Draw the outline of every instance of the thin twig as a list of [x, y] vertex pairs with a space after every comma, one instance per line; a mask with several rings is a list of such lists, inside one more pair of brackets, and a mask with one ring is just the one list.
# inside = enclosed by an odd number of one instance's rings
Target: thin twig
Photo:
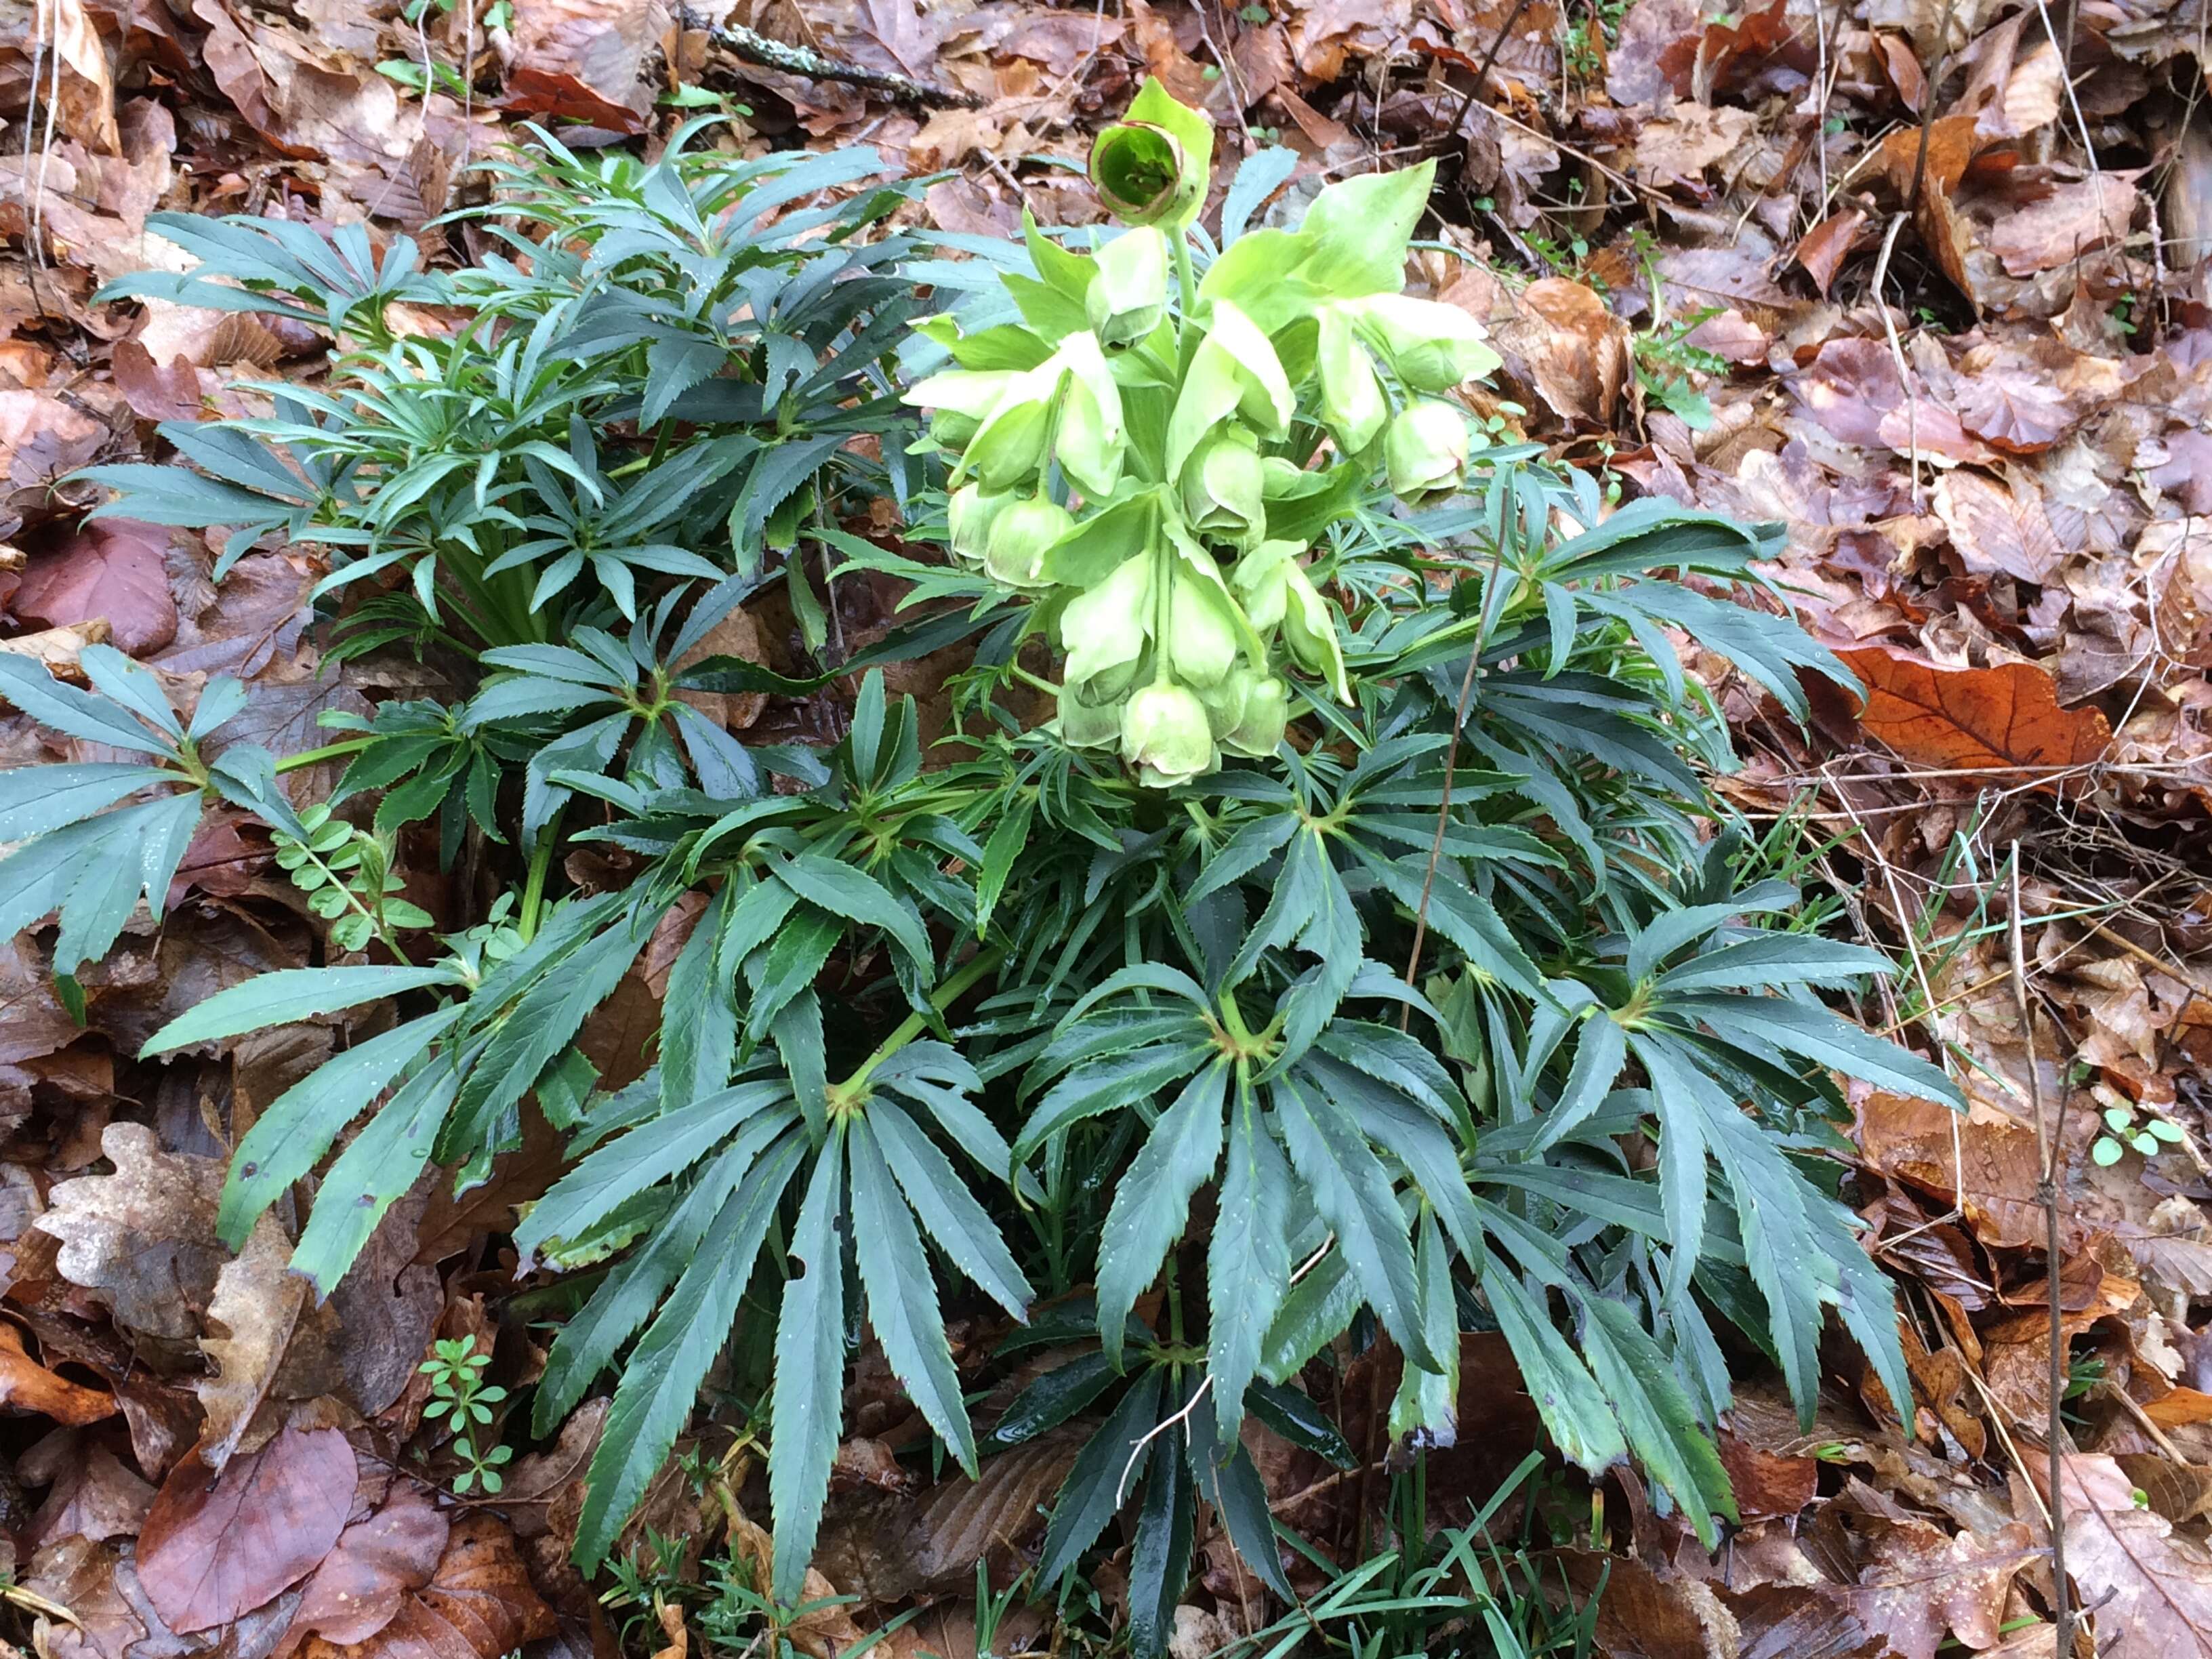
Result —
[[1526, 9], [1529, 0], [1516, 0], [1514, 7], [1499, 29], [1467, 92], [1451, 119], [1442, 130], [1442, 136], [1448, 139], [1457, 135], [1460, 126], [1471, 110], [1507, 38]]
[[2045, 1212], [2046, 1277], [2050, 1346], [2046, 1434], [2049, 1465], [2051, 1554], [2054, 1599], [2055, 1654], [2071, 1656], [2073, 1621], [2064, 1555], [2065, 1515], [2063, 1490], [2064, 1431], [2063, 1411], [2068, 1371], [2061, 1279], [2061, 1242], [2057, 1179], [2061, 1126], [2048, 1121], [2044, 1108], [2023, 945], [2020, 842], [2012, 842], [2010, 879], [2010, 941], [2014, 994], [2027, 1054], [2028, 1081], [2042, 1165], [2037, 1200]]

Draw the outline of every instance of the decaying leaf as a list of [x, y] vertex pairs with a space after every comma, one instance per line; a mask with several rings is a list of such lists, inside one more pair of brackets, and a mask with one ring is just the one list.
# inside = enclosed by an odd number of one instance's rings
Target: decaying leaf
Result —
[[57, 1266], [71, 1282], [84, 1286], [112, 1309], [118, 1323], [150, 1336], [180, 1339], [196, 1335], [227, 1254], [215, 1237], [214, 1219], [225, 1170], [220, 1160], [166, 1152], [143, 1125], [117, 1122], [106, 1129], [100, 1145], [114, 1171], [79, 1177], [57, 1185], [35, 1226], [63, 1241]]

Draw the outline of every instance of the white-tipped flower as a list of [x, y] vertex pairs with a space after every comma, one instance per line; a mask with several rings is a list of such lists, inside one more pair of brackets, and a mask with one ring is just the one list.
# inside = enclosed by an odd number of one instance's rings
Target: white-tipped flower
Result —
[[1170, 253], [1165, 236], [1157, 226], [1144, 225], [1132, 229], [1101, 247], [1096, 258], [1096, 275], [1085, 296], [1091, 328], [1103, 345], [1123, 345], [1146, 337], [1166, 317]]
[[1124, 560], [1102, 582], [1072, 599], [1060, 614], [1059, 627], [1066, 659], [1063, 678], [1070, 685], [1086, 685], [1127, 671], [1139, 659], [1149, 635], [1156, 554], [1148, 550]]
[[1053, 545], [1073, 529], [1075, 522], [1067, 509], [1043, 496], [1013, 501], [998, 513], [990, 526], [984, 561], [987, 572], [997, 580], [1018, 589], [1034, 590], [1048, 585], [1042, 575], [1045, 556]]
[[1357, 332], [1388, 361], [1401, 380], [1414, 390], [1444, 392], [1499, 367], [1499, 356], [1486, 343], [1486, 331], [1474, 319], [1454, 305], [1383, 293], [1338, 302], [1335, 307], [1349, 319]]
[[1242, 428], [1233, 428], [1203, 441], [1184, 465], [1181, 491], [1185, 516], [1193, 529], [1201, 534], [1243, 547], [1257, 541], [1265, 529], [1264, 489], [1267, 479], [1265, 467], [1248, 434]]
[[1121, 711], [1121, 752], [1124, 762], [1135, 769], [1141, 782], [1155, 788], [1172, 787], [1212, 771], [1218, 762], [1206, 708], [1192, 691], [1170, 681], [1160, 679], [1133, 694]]
[[1411, 506], [1456, 492], [1462, 485], [1470, 447], [1464, 416], [1454, 404], [1426, 400], [1412, 404], [1393, 419], [1384, 438], [1384, 461], [1391, 491]]

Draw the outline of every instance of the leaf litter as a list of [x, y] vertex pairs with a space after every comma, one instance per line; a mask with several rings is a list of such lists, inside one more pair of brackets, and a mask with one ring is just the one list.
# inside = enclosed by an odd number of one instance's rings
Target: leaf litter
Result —
[[[1906, 972], [1858, 1012], [1948, 1054], [1971, 1112], [1863, 1093], [1849, 1156], [1870, 1249], [1905, 1286], [1913, 1427], [1872, 1376], [1835, 1378], [1813, 1436], [1746, 1385], [1723, 1446], [1743, 1524], [1716, 1556], [1621, 1476], [1615, 1554], [1560, 1551], [1559, 1582], [1602, 1597], [1595, 1644], [1617, 1654], [2051, 1652], [2050, 1514], [2102, 1655], [2212, 1652], [2212, 1166], [2203, 1079], [2212, 1062], [2212, 138], [2205, 0], [2093, 0], [2082, 5], [1780, 0], [1711, 14], [1683, 0], [1281, 0], [1249, 6], [781, 0], [707, 15], [618, 0], [257, 10], [210, 0], [181, 11], [46, 0], [0, 40], [0, 105], [18, 152], [0, 162], [0, 644], [63, 670], [100, 639], [156, 665], [187, 698], [214, 672], [245, 675], [278, 707], [320, 668], [305, 631], [306, 562], [259, 552], [211, 587], [212, 550], [186, 533], [79, 516], [92, 497], [64, 476], [91, 461], [165, 458], [155, 421], [254, 412], [240, 374], [315, 374], [312, 330], [149, 301], [94, 307], [102, 281], [191, 262], [146, 224], [157, 207], [408, 232], [459, 254], [472, 233], [431, 222], [468, 198], [469, 170], [526, 119], [562, 122], [571, 144], [657, 144], [688, 111], [743, 106], [728, 141], [748, 153], [865, 141], [933, 182], [924, 213], [962, 235], [1097, 219], [1080, 159], [1146, 72], [1212, 117], [1230, 154], [1286, 147], [1290, 199], [1346, 173], [1431, 154], [1447, 161], [1413, 283], [1491, 325], [1507, 380], [1481, 413], [1642, 493], [1790, 527], [1772, 576], [1863, 683], [1802, 735], [1693, 639], [1678, 644], [1736, 726], [1750, 763], [1719, 786], [1750, 822], [1786, 827]], [[158, 1070], [125, 1060], [169, 1013], [261, 968], [301, 960], [306, 933], [252, 830], [188, 859], [167, 933], [132, 940], [86, 981], [84, 1019], [52, 1003], [33, 939], [0, 977], [0, 1105], [9, 1133], [0, 1395], [24, 1434], [10, 1438], [17, 1583], [47, 1605], [40, 1653], [131, 1659], [163, 1654], [612, 1652], [616, 1634], [566, 1559], [601, 1402], [510, 1469], [504, 1502], [447, 1509], [397, 1454], [425, 1433], [416, 1364], [437, 1337], [471, 1343], [518, 1384], [544, 1359], [496, 1242], [555, 1168], [524, 1155], [464, 1207], [428, 1190], [399, 1202], [329, 1304], [285, 1272], [291, 1237], [271, 1215], [234, 1256], [215, 1232], [224, 1138], [319, 1057], [227, 1048]], [[1015, 1562], [1066, 1452], [1049, 1442], [917, 1495], [876, 1479], [914, 1415], [893, 1382], [862, 1367], [815, 1585], [883, 1613], [929, 1603], [932, 1642], [974, 1650], [975, 1577]], [[736, 1507], [750, 1454], [710, 1427], [696, 1449], [717, 1477], [657, 1482], [633, 1535], [691, 1540], [671, 1572], [696, 1571], [708, 1536], [757, 1556], [766, 1538]], [[1367, 1526], [1375, 1489], [1273, 1442], [1254, 1448], [1274, 1505], [1322, 1540]], [[1176, 1626], [1191, 1653], [1246, 1628], [1234, 1572], [1206, 1572]], [[1536, 1431], [1467, 1365], [1461, 1442]], [[740, 611], [713, 648], [774, 661], [789, 617]], [[804, 732], [835, 708], [752, 698], [731, 725]], [[841, 1612], [791, 1632], [804, 1652], [841, 1651], [861, 1630]], [[1478, 1460], [1431, 1487], [1478, 1501], [1507, 1470]], [[2044, 1253], [2045, 1141], [2055, 1141], [2062, 1256]], [[400, 694], [346, 664], [316, 697]], [[1371, 1455], [1389, 1437], [1346, 1401], [1340, 1426]], [[2057, 1404], [2069, 1439], [2055, 1495], [2044, 1443]], [[2050, 1399], [2054, 1272], [2064, 1399]], [[681, 1658], [680, 1616], [641, 1638]], [[732, 39], [799, 49], [770, 63]]]

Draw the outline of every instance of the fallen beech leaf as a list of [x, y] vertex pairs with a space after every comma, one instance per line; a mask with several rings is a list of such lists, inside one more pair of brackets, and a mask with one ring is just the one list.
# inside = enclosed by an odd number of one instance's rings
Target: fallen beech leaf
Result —
[[1847, 1595], [1862, 1623], [1883, 1635], [1903, 1659], [1932, 1659], [1948, 1628], [1969, 1649], [1985, 1650], [1998, 1641], [2006, 1598], [2014, 1576], [2039, 1554], [2026, 1525], [2013, 1524], [1986, 1542], [1967, 1532], [1947, 1535], [1932, 1524], [1918, 1522], [1877, 1523], [1872, 1555]]
[[2162, 1428], [2169, 1429], [2212, 1422], [2212, 1395], [2189, 1388], [2176, 1388], [2142, 1407], [2146, 1416]]
[[507, 108], [517, 112], [558, 115], [627, 134], [642, 130], [644, 112], [631, 101], [637, 95], [640, 65], [653, 28], [647, 0], [517, 0], [513, 27], [514, 59], [507, 77]]
[[1976, 473], [1960, 471], [1937, 478], [1932, 498], [1933, 509], [1950, 532], [1951, 545], [1969, 573], [1978, 576], [2002, 574], [2039, 585], [2051, 581], [2066, 554], [2032, 484], [2005, 489]]
[[1868, 217], [1863, 210], [1854, 208], [1826, 217], [1798, 241], [1792, 255], [1810, 276], [1817, 291], [1824, 300], [1842, 264], [1856, 246], [1860, 229]]
[[2044, 380], [2021, 374], [1993, 370], [1963, 380], [1957, 395], [1957, 415], [1964, 428], [2008, 453], [2036, 453], [2051, 447], [2079, 420], [2078, 412], [2064, 394]]
[[408, 1594], [431, 1583], [444, 1557], [452, 1528], [448, 1520], [419, 1489], [404, 1486], [374, 1515], [349, 1526], [304, 1585], [298, 1609], [273, 1659], [282, 1659], [313, 1636], [339, 1645], [367, 1642], [393, 1620]]
[[218, 1474], [194, 1455], [176, 1466], [157, 1494], [138, 1544], [138, 1574], [154, 1608], [173, 1631], [185, 1634], [230, 1623], [300, 1582], [316, 1568], [338, 1540], [351, 1510], [357, 1478], [355, 1455], [344, 1436], [335, 1430], [301, 1431], [287, 1427], [258, 1451], [237, 1456]]
[[2212, 1512], [2212, 1468], [2177, 1463], [2163, 1454], [2122, 1454], [2114, 1460], [2127, 1479], [2145, 1493], [2155, 1512], [2179, 1526]]
[[0, 652], [32, 658], [58, 677], [82, 684], [84, 679], [77, 664], [85, 646], [104, 642], [111, 631], [105, 617], [92, 621], [45, 629], [0, 641]]
[[4, 474], [8, 483], [15, 489], [43, 490], [66, 474], [90, 462], [109, 438], [106, 427], [83, 411], [45, 391], [0, 390], [0, 455], [5, 456]]
[[337, 1391], [345, 1379], [335, 1350], [341, 1334], [337, 1315], [328, 1304], [317, 1299], [308, 1281], [288, 1271], [292, 1249], [274, 1212], [262, 1214], [238, 1257], [221, 1267], [208, 1307], [202, 1349], [216, 1371], [197, 1386], [207, 1421], [198, 1455], [210, 1470], [221, 1471], [236, 1452], [256, 1449], [280, 1425], [282, 1405]]
[[62, 1241], [56, 1266], [65, 1279], [90, 1291], [111, 1308], [118, 1324], [143, 1334], [176, 1339], [194, 1337], [227, 1254], [215, 1237], [214, 1221], [225, 1169], [222, 1160], [164, 1152], [148, 1127], [128, 1122], [111, 1124], [102, 1133], [101, 1147], [115, 1172], [64, 1181], [52, 1190], [49, 1209], [33, 1224]]
[[2194, 515], [2212, 513], [2212, 436], [2191, 428], [2176, 428], [2160, 441], [2164, 459], [2144, 471], [2148, 480], [2178, 500], [2186, 513]]
[[443, 1553], [428, 1583], [402, 1595], [396, 1613], [373, 1635], [359, 1642], [343, 1645], [313, 1636], [298, 1650], [300, 1659], [495, 1659], [554, 1633], [555, 1616], [531, 1584], [510, 1528], [494, 1516], [475, 1511], [453, 1522]]
[[1522, 295], [1520, 313], [1498, 331], [1498, 345], [1540, 398], [1561, 418], [1602, 423], [1608, 420], [1629, 377], [1629, 349], [1626, 325], [1608, 311], [1601, 298], [1586, 285], [1561, 278], [1547, 276], [1530, 284]]
[[2061, 769], [2092, 763], [2104, 753], [2112, 736], [2106, 718], [2096, 709], [2064, 710], [2058, 706], [2049, 675], [2032, 664], [2015, 663], [1961, 670], [1943, 667], [1899, 647], [1875, 646], [1843, 649], [1838, 653], [1868, 688], [1859, 718], [1864, 731], [1912, 764], [1942, 769], [2001, 771], [2025, 767]]
[[1632, 169], [1653, 186], [1662, 188], [1677, 182], [1699, 187], [1707, 168], [1738, 153], [1758, 120], [1749, 111], [1733, 108], [1713, 109], [1693, 102], [1675, 102], [1644, 125], [1638, 135], [1632, 153]]
[[2063, 1459], [2062, 1489], [2067, 1515], [2066, 1562], [2087, 1605], [2095, 1606], [2100, 1651], [2142, 1659], [2212, 1659], [2212, 1553], [2200, 1541], [2174, 1531], [2172, 1523], [2154, 1510], [2136, 1508], [2131, 1480], [2110, 1456], [2076, 1455]]
[[2104, 173], [2056, 187], [2046, 199], [2002, 215], [1989, 231], [1989, 246], [2010, 275], [2021, 278], [2069, 264], [2084, 254], [2124, 240], [2141, 198], [2129, 175]]
[[1817, 1492], [1820, 1463], [1814, 1457], [1778, 1455], [1724, 1431], [1717, 1439], [1719, 1455], [1729, 1476], [1741, 1521], [1747, 1523], [1759, 1519], [1793, 1516], [1812, 1502]]
[[171, 532], [163, 528], [123, 518], [96, 520], [57, 549], [30, 559], [11, 606], [18, 615], [43, 624], [58, 626], [106, 620], [114, 645], [131, 656], [143, 656], [168, 644], [177, 633], [178, 614], [168, 581], [165, 556]]
[[81, 1426], [113, 1415], [118, 1408], [112, 1394], [71, 1382], [41, 1366], [25, 1352], [21, 1334], [13, 1325], [0, 1324], [0, 1403], [19, 1411], [34, 1413], [70, 1427]]
[[198, 372], [190, 360], [179, 355], [162, 366], [143, 344], [136, 340], [118, 341], [111, 356], [111, 371], [115, 385], [135, 415], [143, 421], [198, 420], [204, 410]]

